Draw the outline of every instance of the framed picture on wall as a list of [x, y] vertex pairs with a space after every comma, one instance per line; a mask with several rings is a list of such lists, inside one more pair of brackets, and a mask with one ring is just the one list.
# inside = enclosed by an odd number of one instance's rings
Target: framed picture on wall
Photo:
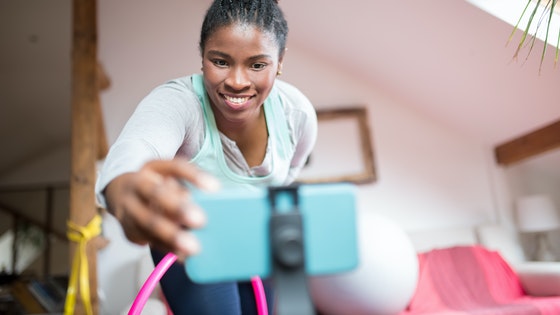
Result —
[[296, 181], [303, 183], [351, 182], [359, 184], [370, 183], [376, 181], [376, 176], [372, 142], [371, 140], [367, 109], [362, 107], [320, 110], [317, 111], [318, 127], [317, 143], [306, 165]]

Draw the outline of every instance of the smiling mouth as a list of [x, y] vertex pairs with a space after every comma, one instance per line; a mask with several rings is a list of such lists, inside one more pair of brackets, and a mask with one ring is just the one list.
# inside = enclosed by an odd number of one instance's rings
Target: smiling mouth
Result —
[[245, 104], [249, 101], [250, 97], [234, 97], [226, 95], [223, 95], [224, 99], [230, 104], [234, 107], [240, 107]]

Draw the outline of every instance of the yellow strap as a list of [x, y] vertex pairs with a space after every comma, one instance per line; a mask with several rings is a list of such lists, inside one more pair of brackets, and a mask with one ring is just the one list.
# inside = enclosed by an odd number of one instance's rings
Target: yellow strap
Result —
[[93, 315], [92, 307], [90, 298], [89, 275], [86, 248], [87, 242], [101, 233], [101, 226], [102, 218], [98, 213], [85, 227], [79, 226], [72, 222], [67, 222], [68, 228], [67, 236], [69, 240], [78, 243], [78, 248], [74, 255], [71, 274], [67, 291], [67, 295], [65, 303], [64, 314], [67, 315], [71, 315], [74, 313], [76, 298], [76, 291], [79, 280], [79, 286], [81, 298], [87, 315]]

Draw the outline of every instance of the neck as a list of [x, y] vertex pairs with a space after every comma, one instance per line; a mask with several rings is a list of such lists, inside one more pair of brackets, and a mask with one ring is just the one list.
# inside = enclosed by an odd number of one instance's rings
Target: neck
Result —
[[256, 166], [261, 164], [265, 156], [268, 139], [268, 131], [264, 111], [261, 109], [258, 115], [253, 119], [242, 124], [234, 122], [222, 120], [221, 124], [217, 118], [218, 129], [231, 140], [235, 142], [237, 146], [243, 155], [247, 163], [251, 167]]
[[218, 113], [217, 115], [215, 114], [216, 123], [218, 130], [232, 140], [236, 141], [241, 138], [250, 137], [250, 135], [264, 126], [266, 131], [266, 124], [264, 112], [263, 108], [261, 107], [258, 112], [253, 116], [243, 121], [231, 121], [226, 119]]

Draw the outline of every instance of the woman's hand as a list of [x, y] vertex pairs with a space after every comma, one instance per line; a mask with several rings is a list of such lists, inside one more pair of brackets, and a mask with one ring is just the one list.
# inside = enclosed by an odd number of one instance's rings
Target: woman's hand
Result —
[[148, 162], [137, 172], [123, 174], [111, 181], [105, 190], [108, 209], [120, 222], [128, 239], [133, 242], [141, 245], [148, 244], [166, 252], [174, 252], [180, 260], [199, 252], [200, 246], [197, 240], [189, 230], [200, 228], [205, 224], [206, 218], [203, 211], [192, 200], [188, 189], [179, 182], [184, 180], [201, 189], [213, 191], [218, 189], [219, 184], [214, 178], [199, 170], [192, 164], [182, 159], [160, 160]]

